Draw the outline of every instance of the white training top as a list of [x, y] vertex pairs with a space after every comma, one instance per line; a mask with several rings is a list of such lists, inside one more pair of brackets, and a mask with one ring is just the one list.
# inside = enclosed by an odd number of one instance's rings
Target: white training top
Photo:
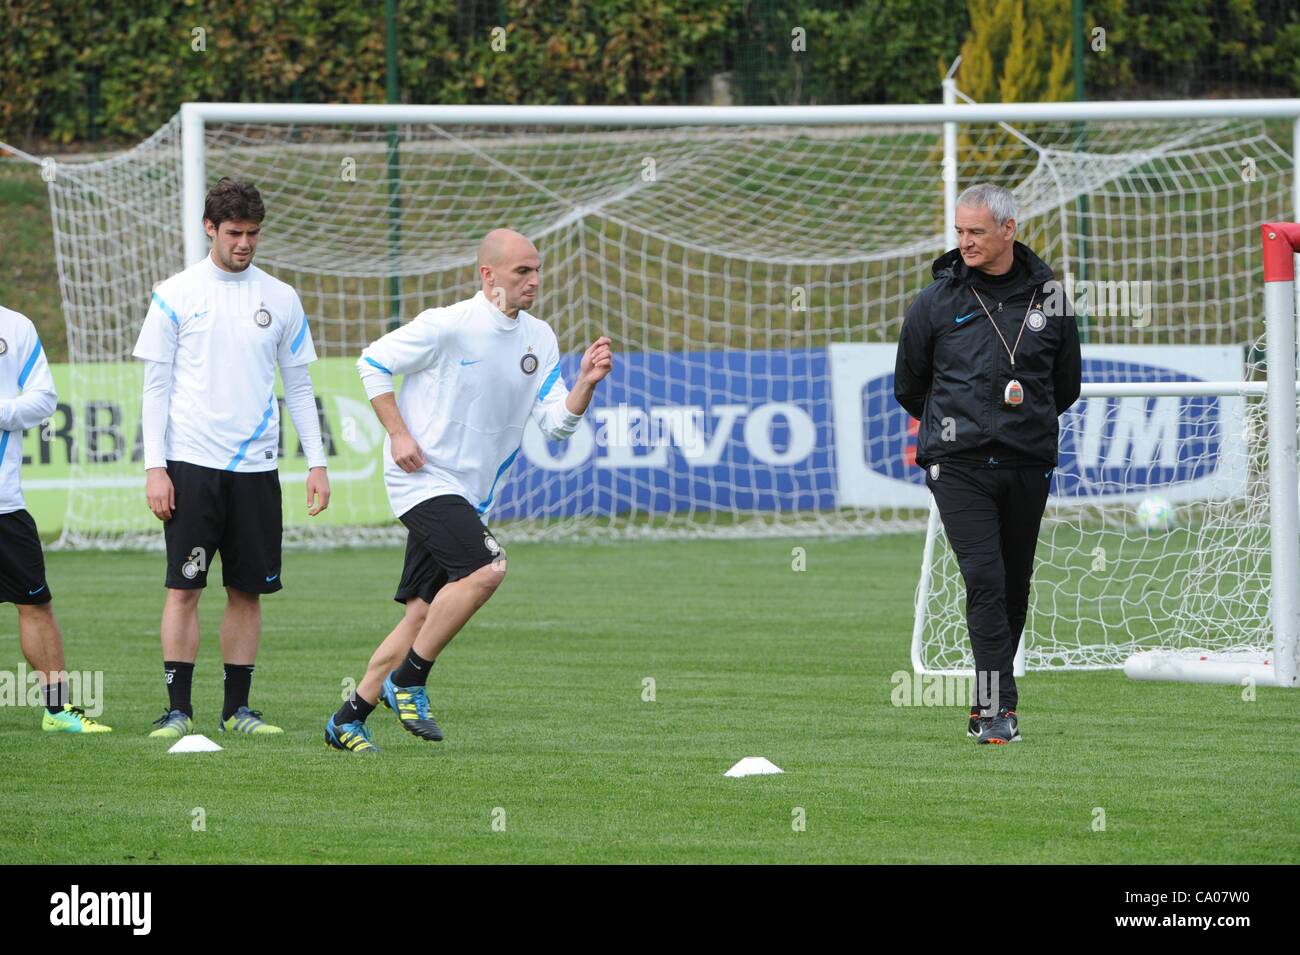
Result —
[[274, 392], [276, 368], [307, 364], [317, 359], [306, 316], [295, 289], [252, 265], [240, 273], [225, 272], [208, 257], [157, 285], [133, 355], [140, 359], [173, 364], [173, 379], [168, 406], [166, 458], [212, 468], [245, 472], [276, 469], [279, 438], [279, 411]]
[[405, 424], [425, 454], [424, 467], [409, 475], [394, 463], [388, 438], [384, 446], [385, 480], [392, 510], [398, 517], [424, 500], [451, 493], [465, 498], [484, 519], [518, 453], [530, 415], [547, 437], [558, 440], [569, 437], [582, 419], [565, 408], [568, 390], [560, 374], [558, 342], [548, 324], [521, 310], [513, 320], [498, 309], [481, 293], [451, 306], [427, 310], [364, 349], [357, 366], [369, 398], [394, 391], [394, 375], [405, 375], [396, 403]]
[[49, 366], [33, 323], [20, 313], [0, 306], [0, 515], [26, 508], [21, 486], [23, 431], [38, 425], [55, 412], [57, 397]]

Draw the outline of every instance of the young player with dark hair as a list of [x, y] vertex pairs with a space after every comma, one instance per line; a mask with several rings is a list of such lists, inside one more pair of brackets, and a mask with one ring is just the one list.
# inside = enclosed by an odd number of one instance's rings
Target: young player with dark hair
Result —
[[262, 197], [253, 184], [223, 178], [212, 187], [205, 200], [204, 225], [212, 244], [208, 257], [157, 285], [133, 355], [145, 361], [143, 422], [147, 504], [164, 526], [167, 553], [166, 590], [161, 632], [169, 705], [150, 736], [174, 739], [193, 731], [191, 685], [199, 643], [198, 605], [212, 558], [220, 552], [227, 601], [219, 635], [226, 673], [220, 731], [258, 735], [282, 732], [248, 704], [261, 627], [260, 595], [281, 590], [281, 494], [278, 472], [279, 414], [274, 385], [277, 366], [284, 384], [284, 400], [308, 459], [307, 508], [312, 517], [328, 506], [330, 490], [309, 366], [316, 357], [308, 321], [295, 289], [252, 264], [265, 213]]

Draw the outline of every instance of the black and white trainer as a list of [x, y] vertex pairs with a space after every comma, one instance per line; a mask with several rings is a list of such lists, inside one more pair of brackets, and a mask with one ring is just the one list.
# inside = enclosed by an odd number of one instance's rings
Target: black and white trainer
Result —
[[980, 734], [977, 743], [982, 744], [1003, 745], [1022, 740], [1018, 727], [1018, 719], [1015, 710], [1002, 705], [998, 711], [997, 715], [982, 722]]

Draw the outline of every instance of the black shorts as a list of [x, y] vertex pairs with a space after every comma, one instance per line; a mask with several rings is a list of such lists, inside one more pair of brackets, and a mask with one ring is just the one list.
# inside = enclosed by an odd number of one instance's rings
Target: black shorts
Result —
[[504, 559], [505, 553], [488, 528], [482, 523], [476, 510], [462, 496], [442, 495], [422, 502], [401, 515], [400, 519], [409, 531], [402, 576], [394, 599], [402, 603], [417, 597], [430, 603], [442, 585], [466, 576], [499, 558]]
[[164, 524], [167, 555], [166, 587], [174, 589], [199, 589], [206, 586], [208, 567], [218, 551], [221, 557], [223, 585], [248, 593], [261, 594], [280, 591], [282, 525], [281, 494], [278, 471], [243, 473], [209, 468], [186, 462], [168, 461], [167, 470], [175, 490], [175, 506], [172, 518]]
[[0, 515], [0, 602], [31, 605], [48, 603], [51, 599], [50, 589], [46, 580], [42, 549], [35, 522], [25, 509]]

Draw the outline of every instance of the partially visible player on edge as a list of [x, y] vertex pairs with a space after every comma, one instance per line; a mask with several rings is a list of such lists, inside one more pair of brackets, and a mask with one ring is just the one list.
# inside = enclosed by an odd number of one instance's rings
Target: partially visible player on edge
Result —
[[[557, 338], [549, 326], [529, 313], [539, 285], [540, 257], [530, 240], [516, 232], [498, 228], [482, 239], [477, 256], [482, 291], [449, 307], [429, 309], [364, 349], [357, 366], [375, 413], [388, 432], [384, 452], [386, 486], [393, 511], [408, 530], [404, 568], [394, 599], [406, 605], [403, 618], [372, 655], [365, 676], [353, 694], [326, 722], [325, 739], [329, 747], [355, 753], [377, 753], [365, 721], [382, 698], [408, 732], [434, 742], [444, 737], [429, 709], [426, 688], [429, 671], [441, 651], [494, 592], [506, 574], [506, 555], [484, 521], [518, 453], [529, 417], [554, 441], [571, 437], [588, 407], [595, 388], [613, 367], [609, 338], [599, 337], [584, 353], [572, 392], [561, 378]], [[394, 376], [405, 375], [400, 394], [394, 398]]]
[[106, 733], [111, 728], [96, 721], [70, 702], [60, 630], [52, 609], [52, 595], [46, 578], [42, 549], [34, 520], [26, 510], [21, 481], [23, 431], [38, 425], [55, 412], [57, 396], [47, 361], [34, 325], [22, 314], [0, 306], [0, 602], [13, 602], [18, 608], [20, 649], [41, 683], [45, 706], [41, 725], [45, 732]]
[[282, 732], [249, 707], [249, 694], [261, 629], [260, 595], [281, 590], [281, 490], [276, 466], [280, 439], [274, 375], [279, 366], [285, 399], [307, 459], [306, 501], [311, 517], [328, 506], [330, 492], [318, 418], [308, 364], [317, 358], [305, 313], [295, 289], [252, 264], [265, 210], [261, 196], [253, 184], [223, 178], [206, 194], [203, 225], [212, 242], [209, 256], [157, 285], [133, 355], [145, 361], [143, 427], [147, 504], [164, 525], [167, 561], [161, 635], [169, 704], [150, 736], [173, 739], [193, 731], [191, 685], [199, 643], [198, 605], [212, 558], [220, 552], [227, 601], [219, 635], [226, 674], [219, 731], [264, 735]]

